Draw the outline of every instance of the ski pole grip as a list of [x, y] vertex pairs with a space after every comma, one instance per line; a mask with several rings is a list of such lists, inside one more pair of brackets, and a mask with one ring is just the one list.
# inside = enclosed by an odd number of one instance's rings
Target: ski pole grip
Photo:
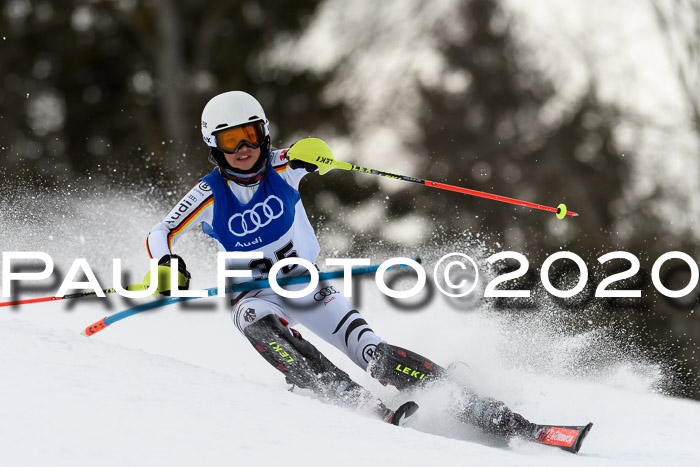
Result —
[[325, 142], [317, 138], [305, 138], [297, 142], [288, 150], [287, 155], [288, 159], [293, 160], [297, 160], [317, 166], [321, 175], [323, 175], [333, 169], [352, 170], [352, 165], [346, 162], [339, 161], [335, 160], [331, 150]]

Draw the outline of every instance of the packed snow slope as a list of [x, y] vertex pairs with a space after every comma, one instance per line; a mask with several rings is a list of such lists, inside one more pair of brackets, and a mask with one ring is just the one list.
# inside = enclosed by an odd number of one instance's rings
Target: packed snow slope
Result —
[[[619, 466], [698, 465], [696, 425], [700, 415], [700, 403], [654, 394], [654, 368], [619, 362], [584, 379], [524, 368], [512, 352], [502, 351], [508, 344], [491, 315], [478, 313], [460, 314], [436, 303], [419, 312], [408, 313], [384, 306], [371, 281], [362, 284], [367, 320], [383, 338], [407, 346], [444, 363], [457, 359], [469, 363], [477, 389], [504, 400], [533, 421], [558, 424], [583, 424], [593, 420], [594, 427], [578, 455], [515, 440], [507, 447], [493, 447], [446, 416], [441, 394], [421, 393], [412, 395], [422, 405], [411, 427], [396, 427], [376, 421], [370, 415], [324, 404], [306, 394], [290, 393], [280, 374], [261, 359], [231, 323], [222, 300], [215, 298], [200, 300], [200, 309], [168, 308], [127, 318], [88, 338], [79, 334], [84, 327], [109, 313], [104, 301], [89, 299], [69, 309], [61, 302], [1, 310], [0, 321], [0, 466], [244, 465], [337, 466], [379, 465], [386, 466], [464, 465], [545, 466], [564, 465]], [[339, 352], [305, 332], [305, 336], [391, 406], [397, 406], [406, 396], [367, 377]], [[550, 355], [541, 358], [554, 366], [575, 364]], [[556, 342], [565, 352], [581, 343]], [[119, 299], [112, 301], [116, 311], [122, 305]], [[545, 354], [553, 350], [543, 343]]]
[[[409, 427], [396, 427], [374, 420], [371, 415], [325, 404], [304, 393], [290, 393], [281, 374], [266, 363], [231, 323], [225, 299], [209, 298], [144, 313], [120, 321], [89, 338], [79, 334], [88, 324], [148, 299], [130, 301], [113, 295], [106, 299], [91, 298], [0, 308], [0, 466], [238, 466], [259, 465], [302, 466], [422, 466], [431, 465], [526, 466], [698, 466], [697, 422], [700, 418], [700, 403], [661, 395], [660, 390], [670, 375], [667, 368], [622, 344], [630, 337], [622, 326], [602, 329], [587, 325], [570, 327], [572, 314], [539, 300], [542, 309], [521, 314], [494, 310], [477, 297], [470, 302], [450, 303], [439, 293], [411, 311], [393, 308], [371, 280], [362, 281], [352, 300], [378, 335], [389, 342], [407, 347], [445, 366], [458, 360], [470, 365], [463, 377], [481, 394], [497, 397], [534, 422], [568, 425], [595, 424], [578, 455], [513, 439], [507, 447], [494, 447], [469, 428], [451, 420], [445, 396], [439, 389], [409, 395], [383, 386], [356, 367], [342, 353], [301, 328], [301, 333], [338, 365], [393, 408], [411, 397], [422, 406]], [[122, 258], [124, 269], [140, 280], [148, 266], [143, 238], [171, 207], [173, 200], [154, 203], [155, 189], [107, 194], [99, 190], [114, 191], [107, 182], [90, 186], [76, 183], [73, 191], [48, 189], [41, 192], [0, 191], [0, 251], [44, 251], [56, 261], [55, 275], [33, 291], [24, 287], [15, 298], [54, 295], [74, 258], [86, 258], [105, 288], [112, 286], [112, 258]], [[174, 249], [186, 259], [195, 289], [215, 286], [216, 246], [202, 234], [192, 234], [181, 240]], [[324, 254], [335, 257], [332, 232], [320, 236]], [[406, 251], [405, 256], [421, 255], [429, 262], [442, 256], [435, 251]], [[375, 264], [390, 257], [380, 251], [361, 252]], [[436, 245], [436, 250], [465, 251], [465, 245]]]

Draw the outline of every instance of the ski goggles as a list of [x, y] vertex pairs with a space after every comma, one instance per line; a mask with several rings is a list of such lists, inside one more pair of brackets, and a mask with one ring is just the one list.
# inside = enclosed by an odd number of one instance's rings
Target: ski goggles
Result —
[[254, 123], [222, 130], [214, 134], [216, 141], [217, 147], [225, 153], [234, 153], [240, 149], [244, 144], [254, 149], [260, 147], [264, 140], [263, 123]]

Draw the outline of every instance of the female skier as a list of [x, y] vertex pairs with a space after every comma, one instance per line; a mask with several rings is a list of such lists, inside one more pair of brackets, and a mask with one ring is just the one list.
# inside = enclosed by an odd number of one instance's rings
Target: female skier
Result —
[[[201, 130], [215, 169], [199, 181], [148, 235], [147, 247], [150, 258], [159, 258], [159, 265], [169, 268], [173, 259], [177, 259], [180, 288], [188, 288], [190, 275], [182, 258], [172, 253], [172, 247], [185, 232], [200, 224], [204, 232], [216, 240], [221, 251], [234, 252], [262, 252], [262, 258], [228, 260], [227, 269], [250, 270], [254, 279], [265, 279], [274, 263], [284, 258], [299, 257], [314, 263], [321, 249], [305, 212], [298, 190], [300, 179], [318, 168], [306, 162], [288, 159], [288, 150], [272, 149], [270, 143], [269, 123], [261, 106], [256, 99], [244, 92], [233, 91], [217, 95], [207, 103], [202, 113]], [[290, 301], [277, 295], [270, 288], [246, 292], [235, 298], [230, 314], [234, 324], [266, 360], [285, 375], [289, 383], [312, 390], [321, 396], [355, 406], [376, 402], [369, 393], [327, 359], [291, 326], [298, 323], [342, 351], [355, 363], [379, 380], [402, 388], [412, 388], [434, 381], [451, 378], [447, 371], [431, 361], [408, 350], [388, 344], [377, 335], [358, 311], [331, 284], [320, 282], [316, 289], [305, 297]], [[498, 401], [479, 397], [466, 389], [461, 389], [455, 413], [463, 420], [493, 434], [507, 437], [530, 430], [533, 425]], [[418, 408], [414, 403], [406, 403], [395, 413], [377, 401], [377, 412], [387, 422], [400, 424]], [[304, 269], [291, 264], [280, 270], [283, 277], [306, 273]], [[159, 293], [169, 294], [170, 284], [160, 273]]]

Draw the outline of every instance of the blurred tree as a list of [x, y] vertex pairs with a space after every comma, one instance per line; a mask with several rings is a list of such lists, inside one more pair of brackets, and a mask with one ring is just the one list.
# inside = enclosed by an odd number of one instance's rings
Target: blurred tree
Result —
[[[460, 79], [464, 84], [449, 92], [439, 88], [424, 88], [425, 105], [431, 112], [422, 114], [423, 142], [418, 151], [431, 153], [421, 167], [427, 178], [554, 206], [565, 200], [571, 209], [584, 213], [580, 218], [570, 218], [560, 224], [544, 214], [470, 198], [457, 201], [453, 195], [431, 196], [431, 202], [424, 204], [426, 210], [440, 203], [441, 211], [453, 214], [439, 220], [457, 230], [471, 229], [504, 232], [515, 222], [524, 232], [518, 237], [505, 237], [506, 247], [526, 247], [529, 252], [548, 251], [578, 237], [577, 247], [586, 252], [606, 242], [605, 234], [614, 224], [610, 204], [620, 197], [627, 169], [613, 138], [613, 130], [619, 119], [619, 112], [613, 107], [598, 103], [594, 87], [571, 108], [553, 118], [546, 105], [555, 95], [554, 85], [532, 64], [526, 48], [513, 35], [507, 19], [497, 3], [489, 0], [477, 0], [463, 3], [460, 12], [466, 34], [458, 39], [445, 38], [440, 46], [449, 65], [447, 73]], [[529, 228], [545, 235], [531, 235]]]
[[[405, 174], [555, 206], [562, 202], [585, 215], [562, 222], [549, 215], [477, 198], [404, 184], [387, 198], [377, 196], [378, 182], [363, 175], [354, 178], [335, 174], [305, 182], [314, 185], [313, 192], [334, 192], [341, 203], [354, 208], [365, 202], [380, 199], [387, 214], [382, 219], [429, 218], [437, 241], [466, 232], [490, 233], [501, 238], [506, 247], [546, 254], [552, 247], [567, 246], [573, 241], [583, 252], [605, 244], [615, 221], [611, 206], [620, 198], [629, 168], [616, 143], [613, 130], [620, 119], [620, 112], [612, 106], [598, 101], [595, 85], [570, 108], [556, 111], [549, 105], [556, 96], [555, 86], [536, 65], [527, 46], [514, 36], [509, 20], [499, 3], [492, 0], [458, 1], [449, 27], [428, 29], [429, 41], [440, 56], [412, 70], [402, 70], [401, 79], [414, 81], [419, 91], [414, 114], [383, 115], [374, 119], [384, 118], [399, 126], [416, 128], [404, 136], [409, 148], [405, 157], [415, 162], [416, 168]], [[354, 226], [354, 216], [342, 216], [339, 210], [322, 204], [309, 208], [314, 214], [330, 216], [334, 221], [362, 234], [370, 242], [389, 241], [380, 221], [372, 228]], [[422, 79], [419, 72], [432, 63], [441, 63], [441, 75], [436, 79]], [[365, 139], [373, 137], [379, 124], [354, 130]], [[386, 94], [393, 100], [409, 100], [408, 96], [398, 96], [389, 89]], [[349, 119], [355, 123], [369, 117], [351, 112]], [[391, 102], [375, 103], [375, 108], [393, 109]], [[375, 40], [370, 33], [353, 32], [360, 37], [371, 37], [368, 46]], [[339, 64], [336, 74], [353, 73]], [[413, 126], [402, 123], [401, 118], [416, 121]], [[393, 170], [377, 163], [376, 169]], [[368, 26], [380, 29], [370, 20]]]
[[667, 50], [683, 93], [698, 140], [700, 140], [700, 79], [700, 0], [676, 0], [672, 2], [661, 2], [652, 0], [651, 4], [658, 24], [664, 38]]
[[[3, 4], [0, 28], [4, 32], [0, 52], [0, 107], [0, 146], [11, 171], [24, 170], [24, 174], [69, 179], [73, 172], [84, 173], [109, 168], [124, 172], [126, 180], [138, 175], [149, 180], [195, 172], [189, 179], [206, 168], [206, 150], [199, 136], [199, 116], [206, 101], [219, 92], [239, 88], [258, 96], [283, 131], [276, 133], [281, 139], [293, 132], [325, 122], [324, 111], [330, 109], [317, 98], [322, 80], [304, 73], [278, 72], [260, 64], [261, 53], [283, 36], [299, 29], [318, 4], [316, 0], [295, 1], [294, 7], [275, 1], [228, 1], [118, 0], [55, 2], [31, 0], [9, 0]], [[343, 127], [342, 112], [334, 111], [336, 125]]]
[[[467, 34], [460, 41], [446, 40], [442, 46], [453, 76], [461, 76], [466, 85], [453, 92], [425, 87], [424, 98], [430, 113], [422, 114], [423, 144], [416, 151], [430, 151], [432, 156], [421, 168], [428, 178], [555, 206], [562, 200], [582, 216], [561, 222], [521, 208], [499, 207], [488, 201], [463, 200], [457, 206], [453, 196], [429, 194], [418, 202], [424, 212], [433, 214], [437, 223], [450, 225], [448, 231], [473, 230], [503, 238], [503, 248], [524, 252], [533, 265], [542, 264], [543, 259], [559, 248], [576, 252], [585, 259], [594, 275], [589, 279], [594, 286], [610, 273], [611, 267], [598, 268], [595, 259], [601, 254], [623, 248], [639, 257], [646, 271], [651, 271], [654, 260], [671, 248], [692, 253], [700, 251], [692, 238], [672, 242], [648, 210], [656, 197], [652, 194], [633, 217], [636, 221], [628, 238], [616, 236], [619, 208], [632, 166], [621, 154], [634, 152], [634, 148], [621, 148], [615, 138], [616, 130], [626, 115], [613, 104], [600, 102], [594, 81], [584, 96], [555, 117], [548, 105], [556, 92], [552, 83], [534, 66], [526, 50], [512, 34], [499, 4], [491, 0], [474, 0], [462, 4], [461, 15]], [[697, 291], [683, 300], [663, 299], [651, 283], [649, 274], [639, 273], [634, 287], [643, 289], [642, 298], [628, 301], [612, 300], [603, 304], [580, 297], [567, 303], [567, 318], [576, 330], [583, 324], [582, 315], [591, 318], [596, 326], [624, 330], [627, 336], [635, 335], [638, 342], [647, 347], [647, 355], [660, 354], [674, 366], [674, 377], [665, 389], [675, 394], [700, 398], [700, 389], [697, 384], [700, 364], [695, 356], [700, 326], [690, 310], [700, 304]], [[680, 51], [691, 59], [677, 59], [679, 78], [686, 93], [692, 122], [698, 124], [698, 109], [696, 73], [688, 70], [697, 65], [697, 13], [688, 21], [687, 15], [676, 12], [676, 21], [693, 22]], [[686, 285], [689, 278], [687, 266], [678, 261], [661, 269], [665, 284], [676, 291]], [[676, 2], [676, 8], [697, 9], [696, 2]], [[578, 272], [574, 267], [573, 278], [577, 280]]]

